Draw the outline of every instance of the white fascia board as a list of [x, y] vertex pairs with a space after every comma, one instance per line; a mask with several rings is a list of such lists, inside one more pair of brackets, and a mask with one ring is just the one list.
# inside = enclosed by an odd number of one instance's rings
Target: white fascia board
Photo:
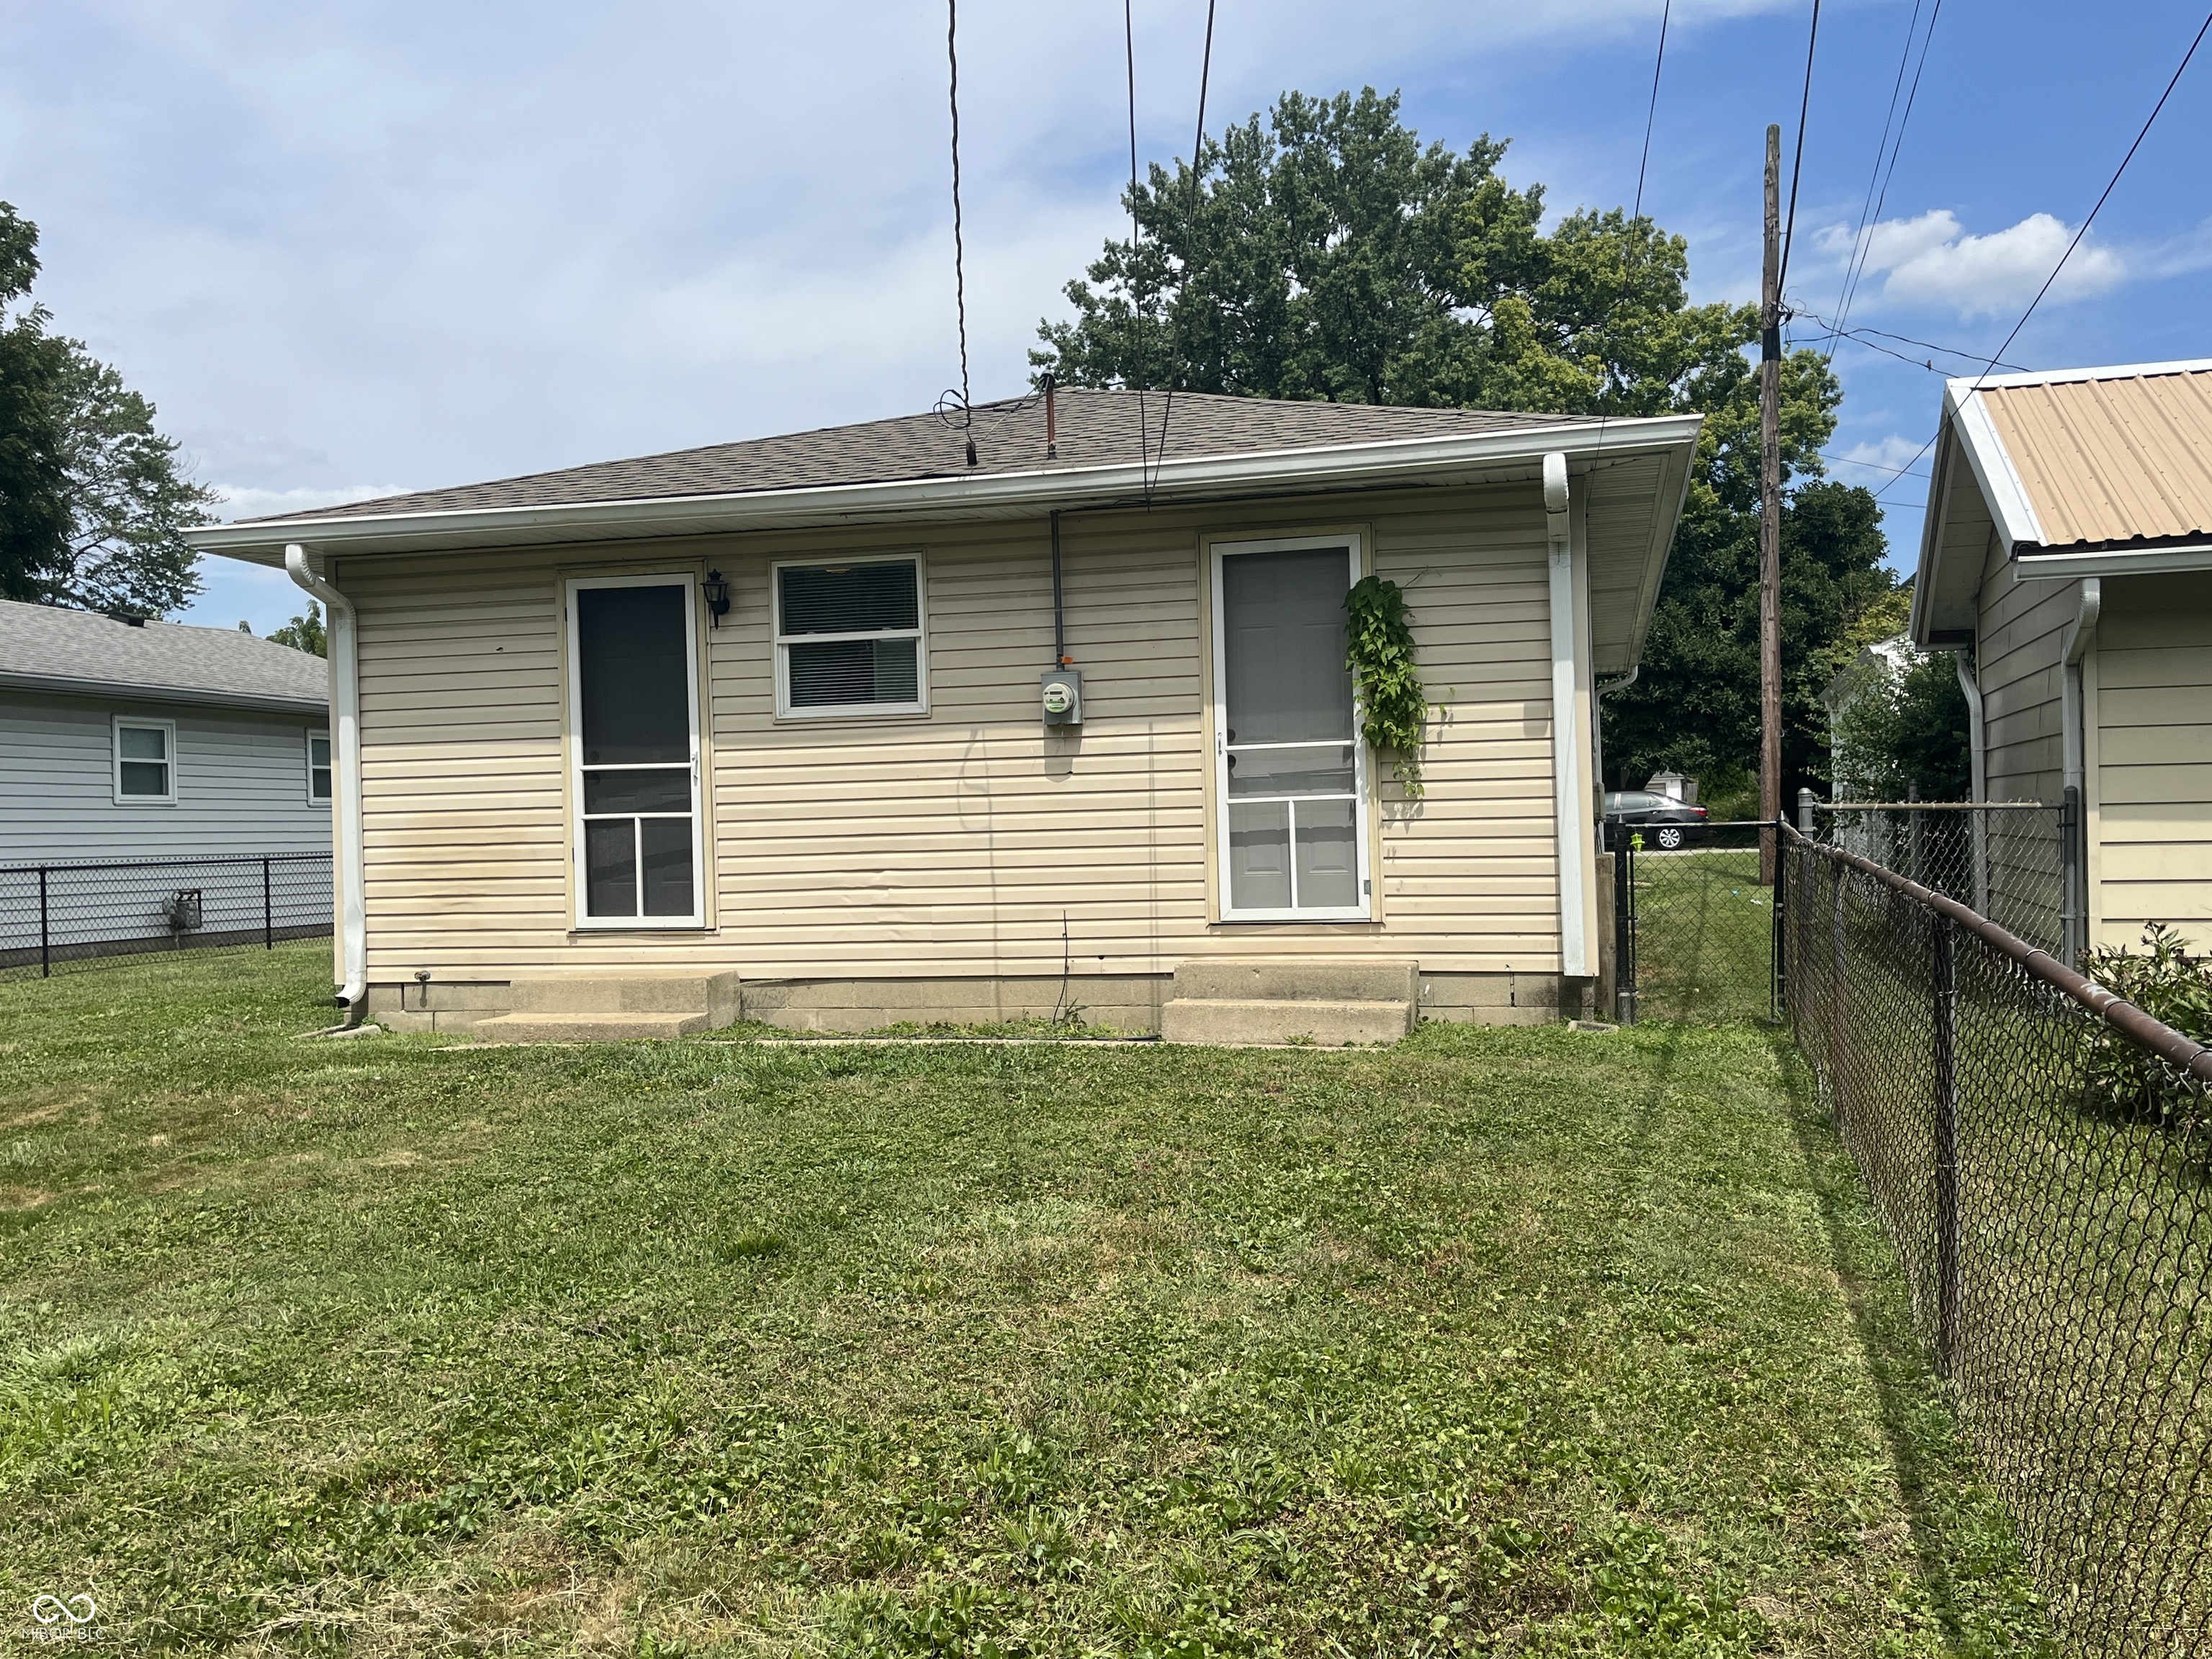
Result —
[[2212, 359], [2197, 359], [2048, 371], [2033, 371], [1953, 379], [1946, 384], [1951, 388], [2003, 388], [2063, 384], [2074, 384], [2107, 380], [2147, 378], [2172, 374], [2212, 371]]
[[1945, 399], [1951, 410], [1950, 422], [2007, 547], [2045, 541], [2038, 514], [1972, 380], [1957, 380], [1949, 383]]
[[2014, 562], [2014, 574], [2021, 580], [2064, 580], [2093, 576], [2160, 574], [2212, 570], [2212, 542], [2137, 550], [2118, 550], [2077, 552], [2018, 553]]
[[1702, 417], [1680, 416], [1581, 422], [1494, 433], [1198, 458], [1168, 462], [1147, 477], [1139, 464], [788, 489], [588, 502], [572, 505], [341, 516], [201, 526], [183, 532], [194, 548], [268, 563], [281, 562], [283, 546], [298, 542], [325, 554], [410, 550], [532, 539], [588, 541], [889, 520], [911, 517], [1005, 514], [1084, 506], [1140, 505], [1232, 491], [1250, 494], [1283, 489], [1366, 488], [1401, 482], [1413, 483], [1457, 471], [1537, 464], [1547, 452], [1565, 451], [1571, 461], [1694, 445]]
[[328, 707], [326, 700], [295, 699], [270, 695], [231, 692], [213, 689], [175, 687], [0, 670], [0, 689], [153, 703], [182, 703], [289, 714], [325, 714]]

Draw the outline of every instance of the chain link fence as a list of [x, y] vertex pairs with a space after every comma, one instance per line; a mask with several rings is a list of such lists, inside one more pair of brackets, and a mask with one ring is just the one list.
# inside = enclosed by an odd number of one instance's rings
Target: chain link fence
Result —
[[1760, 838], [1773, 834], [1773, 825], [1757, 821], [1683, 825], [1687, 837], [1678, 849], [1662, 849], [1650, 830], [1614, 823], [1607, 827], [1613, 865], [1615, 1012], [1625, 1024], [1647, 1018], [1717, 1022], [1769, 1018], [1771, 1014], [1774, 917], [1771, 890], [1760, 883]]
[[2080, 908], [2077, 847], [2070, 805], [2048, 805], [2037, 802], [1898, 803], [1822, 803], [1801, 796], [1800, 830], [1953, 898], [2052, 955], [2076, 961], [2081, 941], [2074, 920]]
[[[1951, 1385], [1963, 1426], [1988, 1478], [2006, 1500], [2056, 1628], [2075, 1652], [2100, 1655], [2212, 1655], [2212, 1054], [2069, 969], [2045, 945], [1978, 914], [1952, 891], [1989, 873], [1992, 908], [2001, 890], [1995, 847], [2034, 838], [1992, 836], [1990, 861], [1928, 834], [1924, 819], [1918, 852], [1936, 883], [1916, 882], [1856, 850], [1781, 830], [1781, 1009], [1902, 1260], [1918, 1323]], [[1912, 856], [1911, 829], [1862, 818], [1837, 836]], [[2033, 863], [2039, 889], [2046, 941], [2050, 871]]]
[[331, 934], [333, 925], [332, 854], [326, 853], [0, 867], [0, 976], [47, 975], [62, 967], [148, 951], [245, 945], [271, 947], [279, 940]]

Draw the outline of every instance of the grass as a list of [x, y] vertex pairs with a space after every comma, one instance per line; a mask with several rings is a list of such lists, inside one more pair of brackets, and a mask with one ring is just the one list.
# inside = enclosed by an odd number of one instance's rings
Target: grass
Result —
[[1747, 848], [1711, 848], [1667, 854], [1647, 851], [1636, 854], [1637, 976], [1639, 1018], [1716, 1021], [1764, 1018], [1771, 1012], [1772, 890], [1759, 884], [1759, 854], [1755, 845]]
[[1894, 1267], [1847, 1164], [1776, 1040], [1754, 1030], [1649, 1026], [1610, 1035], [1429, 1025], [1392, 1050], [1234, 1052], [1135, 1047], [677, 1045], [472, 1050], [422, 1037], [294, 1042], [321, 1018], [326, 945], [159, 961], [0, 990], [0, 1638], [37, 1595], [94, 1595], [101, 1633], [125, 1649], [234, 1652], [960, 1655], [1977, 1655], [2049, 1650], [2002, 1512], [1966, 1470], [1941, 1392], [1919, 1364]]

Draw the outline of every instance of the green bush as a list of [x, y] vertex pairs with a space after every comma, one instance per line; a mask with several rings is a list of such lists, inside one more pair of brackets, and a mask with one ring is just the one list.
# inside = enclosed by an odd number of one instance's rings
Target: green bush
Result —
[[[2089, 952], [2083, 969], [2088, 976], [2148, 1014], [2201, 1043], [2212, 1042], [2212, 958], [2187, 955], [2181, 935], [2164, 922], [2154, 922], [2145, 928], [2140, 955], [2129, 947], [2100, 947]], [[2133, 1117], [2188, 1129], [2204, 1120], [2203, 1094], [2189, 1087], [2169, 1064], [2102, 1022], [2094, 1028], [2087, 1071], [2087, 1085], [2092, 1099]]]

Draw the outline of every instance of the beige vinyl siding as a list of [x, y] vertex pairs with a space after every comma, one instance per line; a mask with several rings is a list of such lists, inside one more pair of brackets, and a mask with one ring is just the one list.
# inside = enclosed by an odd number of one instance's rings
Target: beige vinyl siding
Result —
[[2100, 855], [2096, 866], [2100, 942], [2134, 945], [2147, 921], [2162, 920], [2181, 927], [2199, 951], [2212, 949], [2212, 574], [2177, 574], [2172, 576], [2106, 578], [2095, 655]]
[[2078, 613], [2079, 582], [2019, 581], [1998, 538], [1991, 532], [1985, 550], [1976, 655], [1985, 721], [1986, 792], [1990, 799], [2039, 800], [2056, 805], [2063, 798], [2064, 778], [2062, 657], [2066, 630]]
[[[548, 966], [711, 963], [735, 967], [749, 980], [1059, 975], [1063, 921], [1079, 974], [1161, 974], [1194, 953], [1304, 951], [1417, 956], [1427, 972], [1554, 973], [1558, 955], [1543, 519], [1534, 486], [1285, 502], [1257, 510], [1070, 515], [1062, 526], [1067, 651], [1084, 674], [1085, 721], [1079, 735], [1045, 730], [1037, 717], [1038, 677], [1053, 656], [1049, 544], [1042, 520], [693, 540], [660, 546], [389, 558], [342, 563], [337, 575], [360, 612], [370, 979], [388, 985], [421, 970], [487, 978]], [[1212, 762], [1200, 641], [1200, 537], [1356, 524], [1367, 529], [1375, 568], [1407, 586], [1431, 698], [1444, 707], [1427, 756], [1428, 798], [1408, 804], [1382, 774], [1376, 923], [1222, 925], [1209, 922], [1206, 802]], [[720, 570], [732, 585], [732, 611], [703, 636], [715, 912], [708, 933], [570, 934], [559, 577], [585, 568]], [[769, 605], [772, 561], [911, 550], [925, 558], [929, 714], [776, 719]]]

